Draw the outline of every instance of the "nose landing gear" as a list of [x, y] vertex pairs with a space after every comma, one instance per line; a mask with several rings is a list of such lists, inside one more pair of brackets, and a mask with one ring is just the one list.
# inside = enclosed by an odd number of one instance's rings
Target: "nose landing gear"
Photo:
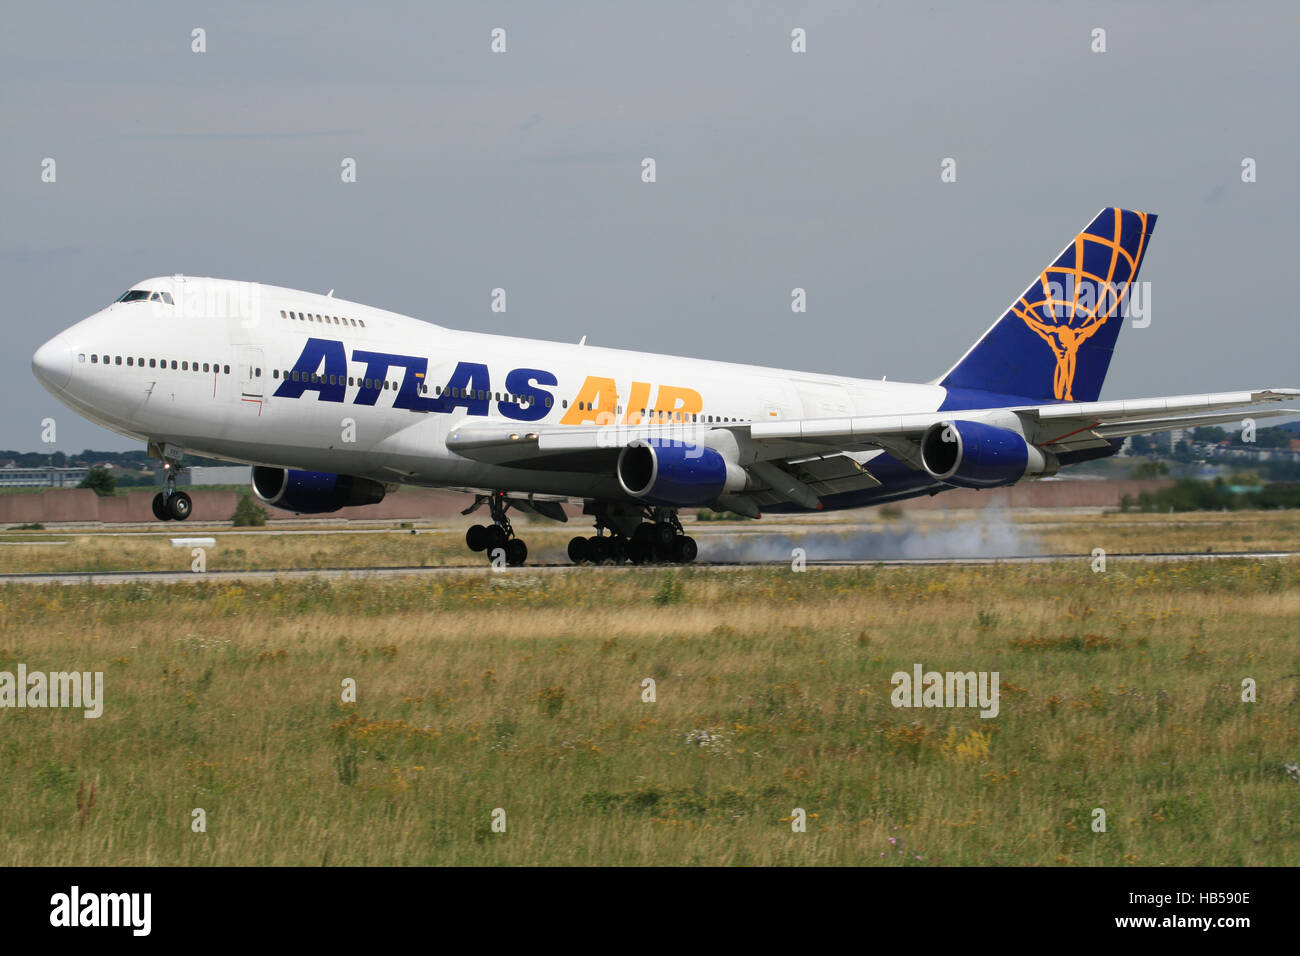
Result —
[[175, 488], [176, 479], [181, 469], [180, 456], [159, 455], [163, 460], [163, 465], [166, 475], [163, 490], [155, 495], [152, 501], [152, 510], [155, 518], [161, 521], [175, 520], [184, 521], [192, 514], [192, 500], [188, 494]]

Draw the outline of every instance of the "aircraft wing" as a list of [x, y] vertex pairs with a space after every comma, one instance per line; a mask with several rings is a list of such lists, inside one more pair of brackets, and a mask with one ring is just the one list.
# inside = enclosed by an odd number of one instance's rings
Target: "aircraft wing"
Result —
[[[759, 504], [786, 499], [815, 508], [815, 497], [879, 485], [866, 462], [882, 449], [915, 469], [920, 469], [920, 438], [933, 425], [957, 420], [978, 422], [1018, 430], [1029, 443], [1054, 454], [1100, 447], [1114, 438], [1259, 418], [1300, 415], [1300, 408], [1228, 411], [1300, 398], [1300, 389], [1274, 388], [1130, 400], [1014, 406], [995, 408], [746, 423], [586, 425], [578, 426], [479, 422], [462, 424], [447, 435], [447, 448], [467, 458], [506, 467], [612, 475], [622, 449], [632, 440], [653, 438], [731, 447], [760, 490]], [[717, 432], [729, 432], [734, 441], [718, 442]]]

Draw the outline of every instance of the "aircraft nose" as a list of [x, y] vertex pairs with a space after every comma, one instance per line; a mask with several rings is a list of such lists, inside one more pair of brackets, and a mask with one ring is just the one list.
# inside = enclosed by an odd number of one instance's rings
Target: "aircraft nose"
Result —
[[72, 351], [65, 339], [59, 336], [43, 344], [35, 353], [32, 360], [33, 373], [43, 385], [52, 392], [61, 391], [66, 387], [71, 377], [72, 369]]

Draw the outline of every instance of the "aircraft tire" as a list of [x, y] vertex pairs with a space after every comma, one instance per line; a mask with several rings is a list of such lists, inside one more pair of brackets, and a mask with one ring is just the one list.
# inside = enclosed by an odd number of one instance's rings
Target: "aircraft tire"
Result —
[[484, 525], [476, 524], [467, 529], [465, 537], [466, 545], [470, 551], [477, 553], [486, 550], [488, 543], [488, 534], [487, 529]]
[[570, 560], [576, 565], [582, 564], [589, 560], [590, 557], [587, 538], [579, 536], [571, 539], [567, 548], [567, 553]]
[[192, 512], [192, 500], [186, 492], [173, 492], [165, 505], [170, 519], [181, 521], [186, 520]]

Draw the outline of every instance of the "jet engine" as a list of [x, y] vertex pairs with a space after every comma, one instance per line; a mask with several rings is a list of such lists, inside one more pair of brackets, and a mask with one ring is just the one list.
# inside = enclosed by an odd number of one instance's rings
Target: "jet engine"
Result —
[[745, 471], [713, 448], [671, 439], [636, 439], [620, 451], [616, 472], [621, 487], [628, 495], [653, 505], [680, 507], [704, 506], [716, 500], [719, 495], [742, 490], [746, 484]]
[[268, 505], [297, 513], [316, 514], [336, 511], [343, 507], [379, 503], [383, 498], [386, 490], [384, 484], [368, 479], [347, 475], [260, 466], [254, 466], [252, 474], [252, 488], [257, 498]]
[[1058, 468], [1057, 458], [1028, 443], [1020, 433], [1009, 429], [970, 421], [935, 422], [925, 431], [920, 444], [922, 465], [933, 477], [954, 486], [980, 489], [1012, 484], [1026, 476], [1036, 477], [1055, 474]]

